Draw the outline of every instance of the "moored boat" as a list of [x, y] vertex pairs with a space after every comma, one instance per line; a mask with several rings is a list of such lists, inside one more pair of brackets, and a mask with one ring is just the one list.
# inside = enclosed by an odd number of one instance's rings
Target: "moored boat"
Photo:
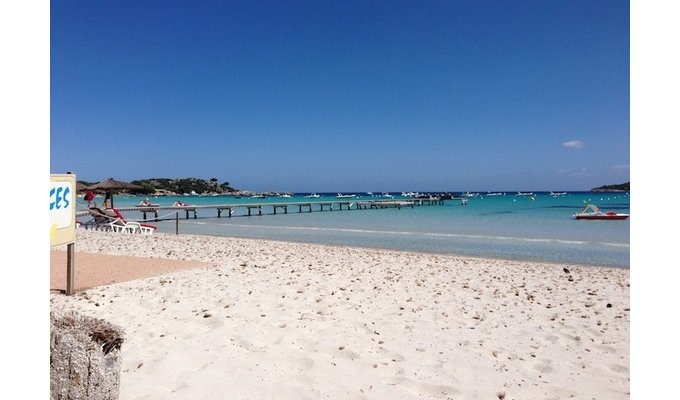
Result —
[[155, 203], [151, 203], [148, 199], [148, 198], [143, 199], [145, 200], [140, 201], [137, 206], [140, 207], [159, 207], [160, 205], [161, 204]]
[[596, 205], [592, 204], [588, 204], [572, 216], [576, 219], [591, 220], [624, 220], [629, 218], [629, 214], [617, 213], [612, 211], [606, 212], [602, 211]]

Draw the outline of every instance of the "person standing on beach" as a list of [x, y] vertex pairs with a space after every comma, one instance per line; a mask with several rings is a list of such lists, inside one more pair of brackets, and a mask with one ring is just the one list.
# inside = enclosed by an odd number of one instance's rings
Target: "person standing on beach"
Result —
[[105, 197], [103, 205], [104, 205], [104, 208], [110, 208], [111, 204], [112, 194], [110, 191], [107, 191]]
[[91, 190], [87, 192], [88, 193], [84, 196], [84, 200], [88, 201], [87, 202], [87, 206], [88, 208], [92, 207], [92, 205], [93, 201], [96, 196], [94, 192]]

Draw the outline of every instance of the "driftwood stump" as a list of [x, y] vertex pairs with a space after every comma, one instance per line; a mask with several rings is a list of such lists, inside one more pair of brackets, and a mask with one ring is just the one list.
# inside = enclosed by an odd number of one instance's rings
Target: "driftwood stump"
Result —
[[109, 400], [118, 399], [119, 393], [121, 362], [121, 347], [123, 340], [123, 330], [119, 327], [113, 325], [104, 320], [79, 315], [75, 313], [60, 314], [50, 313], [50, 383], [51, 399], [67, 400], [84, 399], [100, 399]]

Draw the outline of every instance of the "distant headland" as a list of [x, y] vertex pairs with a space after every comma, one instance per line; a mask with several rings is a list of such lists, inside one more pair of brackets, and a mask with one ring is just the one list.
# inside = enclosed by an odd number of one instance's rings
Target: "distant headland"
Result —
[[[130, 182], [140, 186], [144, 189], [124, 191], [135, 194], [166, 195], [170, 196], [174, 195], [193, 194], [229, 194], [239, 192], [239, 190], [230, 186], [229, 182], [219, 183], [218, 178], [212, 178], [208, 180], [197, 178], [182, 178], [178, 179], [162, 178], [153, 178], [149, 179], [135, 180]], [[89, 186], [95, 182], [79, 181], [82, 185]]]
[[590, 191], [595, 192], [629, 192], [630, 190], [630, 182], [626, 182], [621, 184], [607, 185], [591, 189]]

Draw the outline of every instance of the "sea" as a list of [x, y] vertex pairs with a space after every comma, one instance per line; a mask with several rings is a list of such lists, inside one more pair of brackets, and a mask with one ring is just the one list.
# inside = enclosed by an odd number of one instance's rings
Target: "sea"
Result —
[[[377, 209], [343, 210], [298, 213], [298, 206], [289, 207], [286, 215], [281, 209], [273, 216], [271, 207], [263, 207], [263, 215], [248, 216], [245, 209], [237, 209], [231, 218], [226, 217], [226, 210], [219, 219], [215, 209], [199, 209], [197, 218], [185, 219], [184, 212], [180, 213], [178, 229], [181, 234], [191, 234], [325, 244], [519, 260], [630, 268], [630, 220], [600, 221], [575, 220], [572, 216], [586, 204], [595, 204], [603, 210], [630, 214], [630, 194], [622, 192], [570, 192], [556, 197], [545, 191], [519, 196], [517, 192], [491, 193], [468, 194], [466, 206], [458, 200], [445, 200], [443, 205]], [[239, 197], [219, 195], [149, 196], [148, 201], [169, 207], [176, 201], [198, 206], [229, 204], [277, 203], [321, 201], [336, 201], [338, 193], [318, 193], [320, 198], [308, 198], [309, 193], [297, 193], [287, 197], [272, 196], [265, 198]], [[351, 202], [369, 200], [411, 200], [407, 193], [381, 193], [359, 192], [354, 198], [342, 199]], [[159, 232], [176, 233], [175, 211], [159, 210], [160, 221], [148, 222], [157, 226]], [[114, 196], [114, 205], [118, 208], [138, 205], [145, 196]], [[124, 216], [130, 220], [140, 221], [143, 215], [137, 211], [123, 211]], [[100, 195], [94, 200], [99, 204], [104, 198]]]

